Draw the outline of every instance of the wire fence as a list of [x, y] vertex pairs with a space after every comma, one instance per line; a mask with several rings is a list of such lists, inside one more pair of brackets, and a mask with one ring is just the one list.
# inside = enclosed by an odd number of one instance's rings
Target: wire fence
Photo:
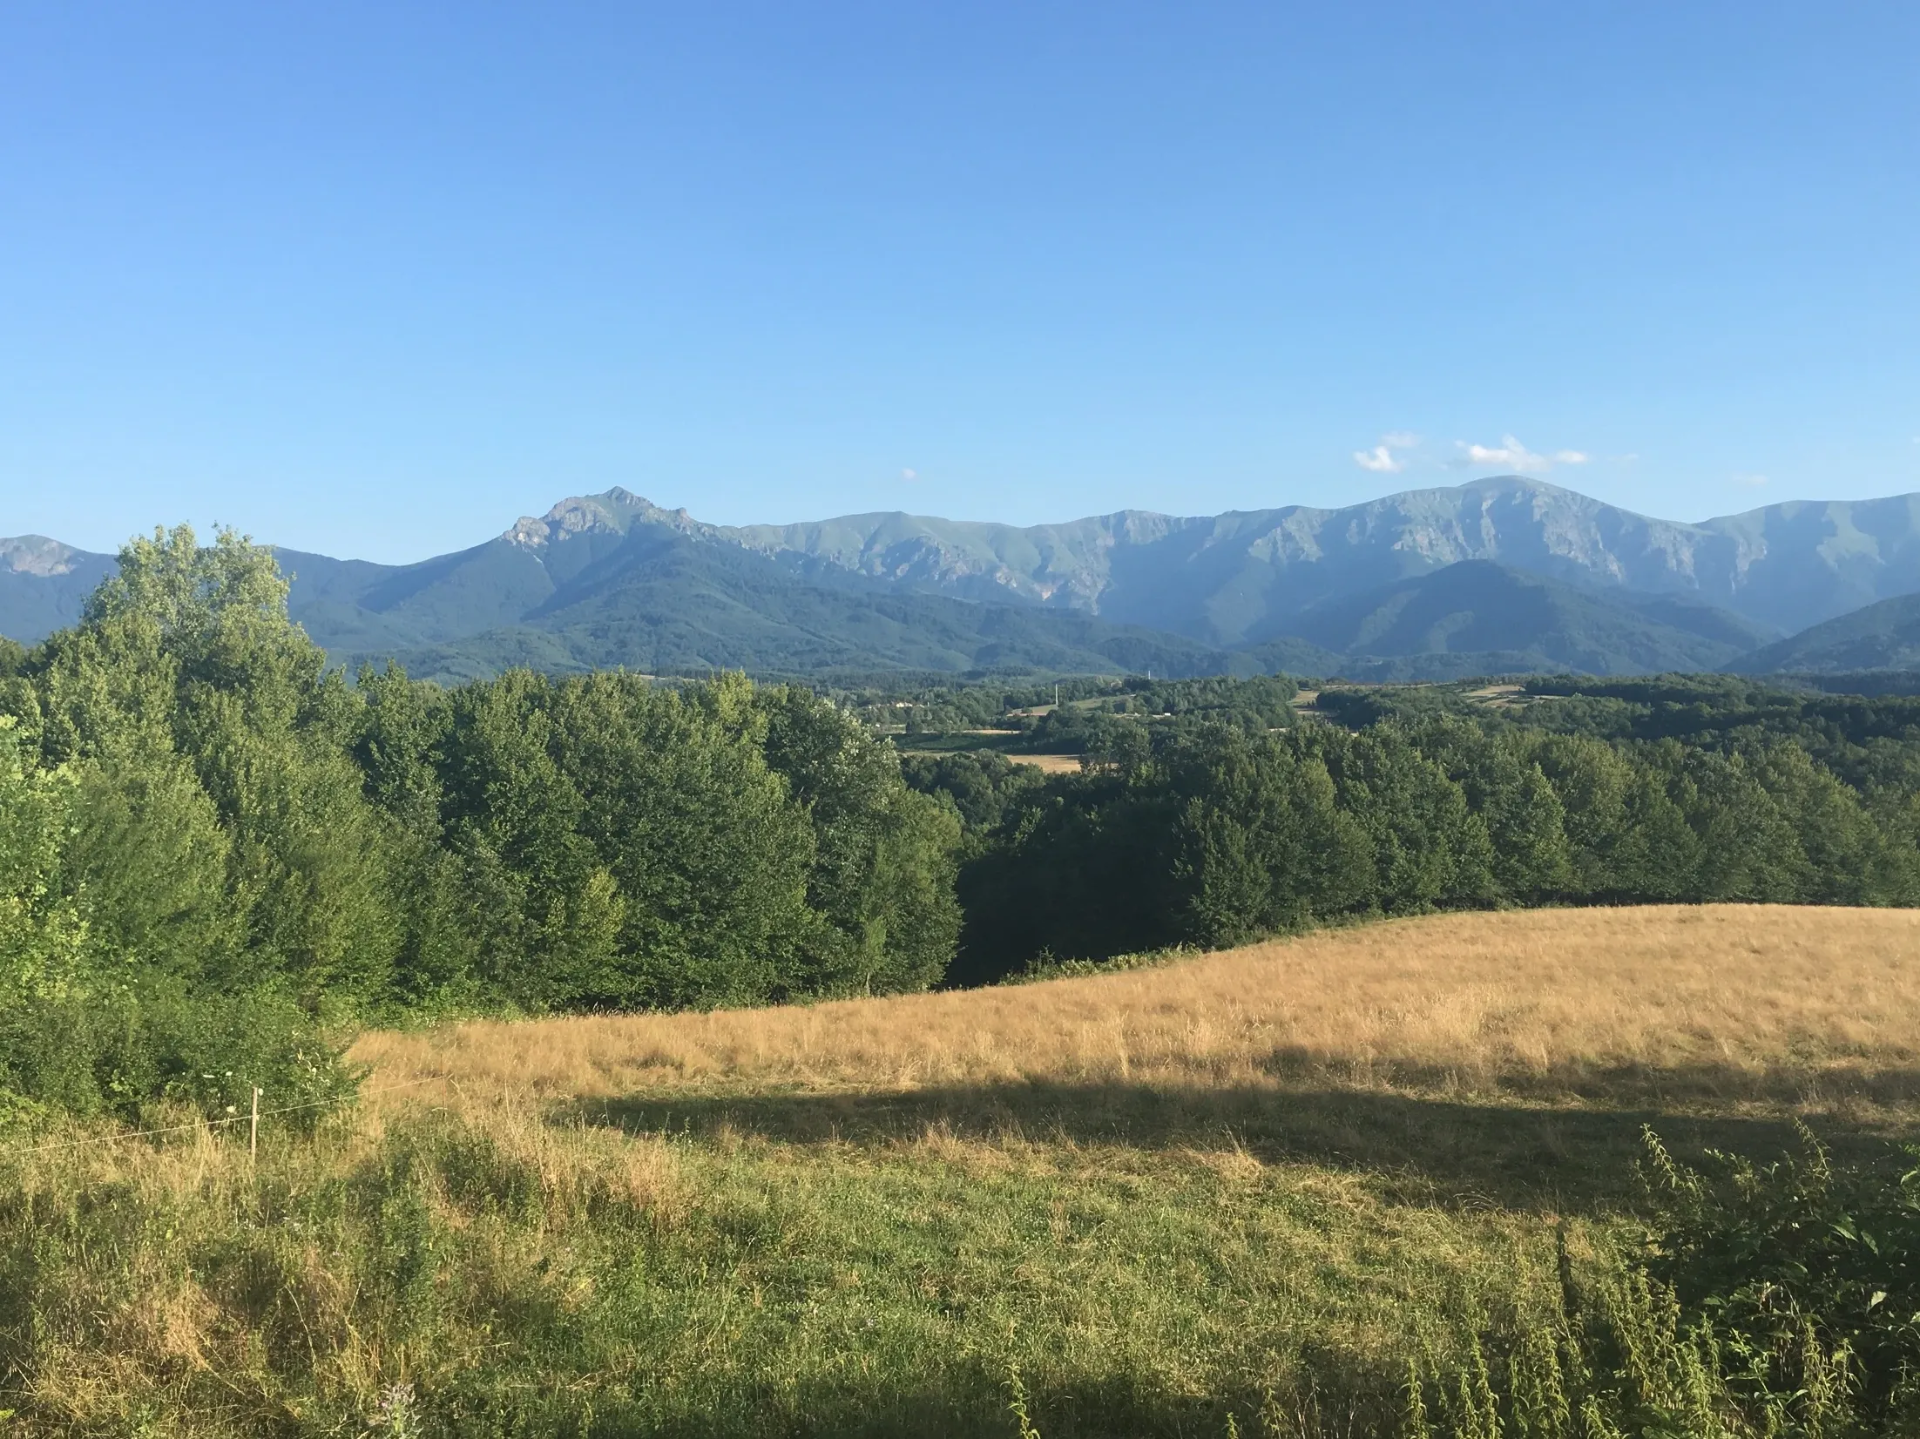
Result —
[[223, 1117], [200, 1119], [185, 1123], [22, 1147], [0, 1149], [0, 1159], [124, 1142], [144, 1138], [251, 1123], [274, 1116], [319, 1108], [335, 1107], [353, 1102], [364, 1095], [388, 1092], [441, 1081], [432, 1076], [408, 1081], [362, 1089], [338, 1097], [233, 1114]]

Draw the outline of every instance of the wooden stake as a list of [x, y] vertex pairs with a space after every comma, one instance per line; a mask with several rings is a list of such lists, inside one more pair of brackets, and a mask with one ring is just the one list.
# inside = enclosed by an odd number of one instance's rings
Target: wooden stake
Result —
[[262, 1092], [259, 1086], [253, 1086], [252, 1091], [252, 1104], [250, 1130], [250, 1159], [257, 1162], [257, 1150], [259, 1115], [259, 1100]]

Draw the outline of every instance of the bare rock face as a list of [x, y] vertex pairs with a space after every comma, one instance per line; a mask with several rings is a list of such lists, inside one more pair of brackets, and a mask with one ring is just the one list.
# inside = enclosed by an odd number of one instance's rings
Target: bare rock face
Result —
[[567, 498], [556, 504], [542, 517], [522, 517], [501, 536], [510, 543], [537, 549], [585, 534], [626, 534], [636, 522], [663, 525], [687, 534], [718, 533], [717, 528], [700, 524], [684, 508], [668, 511], [618, 486], [598, 495]]
[[93, 589], [114, 570], [115, 558], [82, 550], [43, 536], [30, 535], [0, 539], [0, 636], [31, 645], [78, 620]]
[[16, 574], [50, 578], [71, 574], [92, 555], [43, 536], [29, 535], [13, 538], [0, 538], [0, 566]]

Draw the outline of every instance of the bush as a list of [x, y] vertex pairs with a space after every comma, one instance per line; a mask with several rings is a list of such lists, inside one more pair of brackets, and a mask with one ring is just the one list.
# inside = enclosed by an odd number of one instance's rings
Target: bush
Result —
[[1648, 1270], [1745, 1365], [1736, 1387], [1755, 1402], [1806, 1387], [1816, 1379], [1804, 1369], [1809, 1332], [1828, 1350], [1849, 1355], [1860, 1379], [1859, 1412], [1876, 1422], [1920, 1421], [1920, 1184], [1911, 1150], [1896, 1151], [1880, 1163], [1836, 1166], [1826, 1148], [1803, 1126], [1802, 1152], [1762, 1166], [1736, 1156], [1714, 1155], [1709, 1173], [1676, 1164], [1650, 1132], [1648, 1170], [1657, 1216]]
[[1718, 1439], [1816, 1439], [1915, 1432], [1920, 1416], [1920, 1169], [1880, 1162], [1837, 1167], [1824, 1147], [1803, 1128], [1803, 1152], [1766, 1165], [1715, 1153], [1706, 1174], [1678, 1164], [1649, 1129], [1645, 1170], [1652, 1207], [1645, 1252], [1598, 1274], [1582, 1289], [1562, 1251], [1562, 1308], [1555, 1325], [1515, 1334], [1483, 1336], [1464, 1365], [1414, 1367], [1405, 1386], [1405, 1434], [1433, 1439], [1594, 1439], [1638, 1435]]

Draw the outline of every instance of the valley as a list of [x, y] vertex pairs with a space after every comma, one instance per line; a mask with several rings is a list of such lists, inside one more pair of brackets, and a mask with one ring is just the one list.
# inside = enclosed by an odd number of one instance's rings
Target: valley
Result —
[[7, 7], [0, 31], [0, 1439], [1920, 1439], [1920, 430], [1916, 362], [1920, 6], [346, 4]]

